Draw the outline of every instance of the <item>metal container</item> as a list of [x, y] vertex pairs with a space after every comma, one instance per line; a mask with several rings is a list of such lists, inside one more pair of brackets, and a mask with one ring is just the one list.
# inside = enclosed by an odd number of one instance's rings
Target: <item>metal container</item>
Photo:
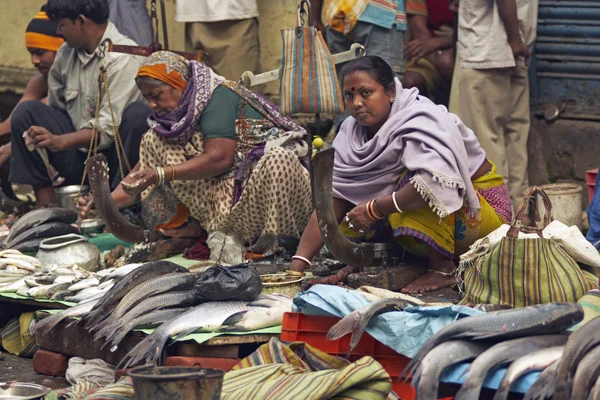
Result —
[[64, 187], [56, 188], [55, 191], [58, 206], [64, 208], [71, 209], [77, 211], [77, 206], [75, 202], [78, 197], [87, 195], [89, 192], [89, 188], [86, 184], [82, 187], [79, 185], [69, 185]]
[[42, 400], [46, 394], [50, 392], [51, 389], [44, 386], [33, 383], [20, 382], [16, 382], [12, 384], [11, 383], [10, 387], [4, 390], [0, 389], [0, 400]]
[[262, 287], [262, 293], [268, 294], [275, 293], [286, 295], [293, 297], [302, 290], [302, 284], [303, 278], [301, 277], [280, 273], [282, 274], [269, 274], [261, 275]]
[[68, 234], [43, 240], [35, 257], [44, 265], [70, 266], [76, 264], [81, 268], [90, 271], [96, 271], [100, 262], [100, 252], [96, 246], [88, 242], [86, 238], [80, 235], [72, 234]]
[[106, 225], [102, 219], [83, 219], [79, 224], [81, 234], [102, 233], [104, 228]]
[[131, 369], [128, 374], [132, 379], [136, 400], [184, 400], [188, 399], [203, 400], [220, 400], [221, 395], [224, 372], [219, 370], [193, 367], [157, 367], [153, 365], [145, 365]]

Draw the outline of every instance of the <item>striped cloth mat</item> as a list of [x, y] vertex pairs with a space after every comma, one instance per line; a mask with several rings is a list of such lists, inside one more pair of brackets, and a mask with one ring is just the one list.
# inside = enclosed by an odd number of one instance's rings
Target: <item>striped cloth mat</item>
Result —
[[34, 321], [34, 312], [22, 313], [19, 317], [14, 318], [7, 323], [1, 333], [1, 345], [9, 353], [25, 358], [32, 358], [38, 348], [32, 329]]
[[102, 387], [95, 384], [87, 383], [83, 383], [62, 389], [52, 391], [45, 396], [44, 400], [78, 400], [82, 399], [93, 400], [132, 400], [134, 397], [134, 391], [131, 378], [127, 377], [123, 377], [116, 383]]
[[600, 316], [600, 289], [592, 289], [585, 294], [578, 302], [582, 307], [584, 311], [584, 318], [581, 322], [570, 329], [571, 331], [575, 331], [585, 324], [591, 320]]
[[341, 358], [327, 354], [302, 342], [294, 342], [288, 345], [273, 337], [270, 342], [262, 346], [258, 350], [235, 366], [225, 376], [221, 400], [286, 400], [298, 399], [315, 400], [319, 399], [378, 400], [398, 398], [391, 392], [391, 378], [382, 366], [371, 357], [364, 357], [353, 363]]

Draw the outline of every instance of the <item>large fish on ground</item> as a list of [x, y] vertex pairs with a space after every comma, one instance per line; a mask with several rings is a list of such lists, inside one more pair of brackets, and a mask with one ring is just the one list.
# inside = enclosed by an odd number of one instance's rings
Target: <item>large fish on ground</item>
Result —
[[179, 339], [199, 329], [210, 332], [218, 330], [226, 319], [230, 316], [247, 308], [246, 302], [236, 301], [216, 301], [201, 304], [182, 314], [178, 317], [158, 327], [153, 333], [149, 335], [124, 356], [117, 369], [126, 368], [134, 365], [144, 358], [147, 363], [153, 363], [161, 354], [164, 346], [169, 337], [177, 335]]
[[245, 332], [280, 325], [282, 324], [284, 313], [292, 310], [293, 299], [287, 296], [277, 295], [261, 295], [258, 299], [248, 304], [248, 309], [232, 315], [224, 321], [220, 330], [224, 332]]
[[102, 337], [106, 337], [107, 342], [116, 331], [116, 330], [132, 321], [141, 315], [157, 310], [165, 308], [187, 306], [199, 303], [196, 299], [193, 289], [185, 291], [170, 292], [153, 296], [141, 301], [124, 315], [120, 318], [110, 320], [110, 323], [96, 333], [94, 337], [97, 340]]
[[171, 262], [165, 261], [157, 261], [145, 264], [140, 267], [135, 269], [119, 280], [113, 287], [96, 305], [89, 314], [84, 317], [86, 323], [86, 327], [90, 328], [108, 316], [116, 304], [126, 295], [132, 290], [144, 281], [169, 273], [179, 272], [182, 273], [188, 273], [187, 269]]
[[391, 299], [381, 299], [365, 305], [353, 311], [331, 327], [327, 334], [327, 340], [335, 340], [340, 338], [351, 332], [352, 334], [349, 349], [350, 354], [358, 344], [370, 320], [375, 316], [382, 313], [393, 311], [401, 311], [409, 305], [419, 305], [406, 299], [393, 298]]
[[192, 290], [197, 277], [189, 273], [172, 273], [150, 279], [140, 284], [124, 297], [114, 309], [108, 318], [90, 328], [90, 331], [97, 331], [111, 323], [120, 319], [123, 315], [140, 302], [154, 295], [172, 291], [181, 291]]
[[488, 374], [520, 358], [525, 355], [530, 354], [538, 350], [556, 346], [562, 346], [567, 342], [568, 334], [562, 333], [563, 334], [544, 335], [523, 337], [502, 342], [491, 347], [476, 358], [469, 368], [468, 374], [464, 382], [454, 398], [456, 400], [477, 400], [479, 399], [483, 384]]
[[[523, 399], [524, 400], [534, 400], [550, 398], [555, 389], [557, 372], [560, 361], [557, 361], [552, 364], [543, 370], [537, 380], [528, 390]], [[563, 353], [564, 355], [564, 348]]]
[[486, 313], [460, 319], [436, 332], [425, 344], [408, 364], [400, 375], [408, 379], [428, 352], [441, 343], [453, 339], [463, 339], [484, 340], [489, 339], [502, 340], [533, 335], [558, 333], [581, 321], [583, 317], [583, 309], [578, 303], [551, 303], [547, 304]]
[[490, 344], [485, 342], [475, 342], [464, 340], [451, 340], [438, 345], [427, 354], [421, 363], [420, 367], [416, 372], [413, 378], [413, 382], [418, 381], [416, 400], [437, 400], [438, 396], [439, 382], [442, 374], [446, 368], [457, 363], [473, 360], [482, 353], [489, 348]]
[[51, 315], [43, 319], [36, 322], [34, 328], [36, 335], [45, 334], [51, 330], [63, 320], [70, 317], [74, 317], [83, 315], [85, 313], [89, 312], [96, 303], [96, 301], [91, 301], [86, 303], [85, 303], [65, 309], [56, 314]]
[[600, 346], [597, 346], [586, 354], [578, 364], [573, 382], [573, 388], [571, 396], [571, 399], [576, 400], [586, 400], [594, 384], [600, 375]]
[[62, 222], [68, 224], [74, 223], [77, 219], [77, 212], [73, 210], [61, 208], [42, 208], [29, 212], [18, 219], [9, 232], [4, 243], [8, 243], [20, 234], [30, 229], [46, 223], [55, 222]]
[[552, 398], [556, 400], [570, 399], [573, 381], [577, 366], [584, 356], [595, 347], [600, 345], [600, 318], [596, 317], [585, 324], [572, 334], [565, 348], [564, 353], [558, 368], [557, 374], [556, 387]]
[[13, 246], [12, 248], [19, 251], [24, 252], [33, 253], [38, 251], [40, 246], [41, 242], [47, 238], [38, 238], [28, 241], [19, 243], [19, 244]]
[[143, 327], [157, 325], [168, 322], [179, 316], [181, 314], [188, 311], [188, 307], [184, 308], [180, 308], [159, 310], [140, 316], [132, 321], [121, 326], [114, 334], [111, 338], [105, 340], [110, 341], [111, 346], [110, 351], [115, 352], [118, 346], [125, 336], [132, 330], [138, 327]]
[[599, 376], [593, 386], [592, 390], [590, 391], [590, 395], [588, 396], [588, 400], [600, 400], [600, 378]]
[[534, 371], [541, 371], [561, 358], [565, 346], [556, 346], [536, 351], [530, 354], [524, 356], [514, 361], [507, 370], [496, 392], [493, 400], [507, 400], [511, 386], [517, 379], [529, 372]]
[[78, 228], [70, 224], [62, 222], [49, 222], [29, 229], [22, 232], [10, 240], [6, 240], [4, 243], [4, 248], [12, 248], [17, 245], [41, 238], [47, 238], [65, 235], [68, 234], [79, 234]]

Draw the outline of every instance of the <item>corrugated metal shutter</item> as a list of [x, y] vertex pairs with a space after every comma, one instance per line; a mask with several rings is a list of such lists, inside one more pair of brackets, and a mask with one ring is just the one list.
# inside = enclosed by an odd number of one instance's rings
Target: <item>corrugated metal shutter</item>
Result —
[[535, 109], [541, 111], [549, 105], [565, 100], [568, 107], [562, 116], [589, 119], [600, 119], [600, 1], [580, 0], [542, 1], [539, 8], [538, 35], [535, 50], [535, 59], [533, 67], [536, 73], [536, 80], [534, 81], [532, 97]]

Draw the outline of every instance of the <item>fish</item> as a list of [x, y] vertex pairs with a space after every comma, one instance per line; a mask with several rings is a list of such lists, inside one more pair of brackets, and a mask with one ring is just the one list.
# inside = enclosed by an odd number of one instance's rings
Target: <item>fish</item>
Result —
[[9, 242], [22, 233], [30, 229], [46, 223], [55, 222], [62, 222], [68, 224], [76, 223], [77, 217], [77, 212], [73, 210], [62, 208], [41, 208], [29, 212], [18, 219], [12, 227], [5, 239], [5, 243]]
[[153, 363], [161, 354], [165, 344], [170, 336], [177, 336], [176, 340], [182, 338], [195, 331], [201, 329], [204, 331], [214, 331], [218, 330], [226, 319], [230, 316], [247, 308], [246, 302], [238, 301], [214, 301], [201, 304], [180, 315], [174, 319], [161, 325], [152, 333], [139, 343], [123, 357], [118, 366], [117, 370], [137, 364], [140, 360], [145, 359], [147, 363]]
[[90, 299], [95, 298], [102, 296], [107, 293], [110, 289], [110, 287], [105, 289], [101, 290], [96, 287], [90, 287], [79, 292], [74, 296], [64, 298], [67, 301], [79, 303]]
[[575, 374], [577, 366], [584, 356], [595, 347], [600, 344], [600, 318], [596, 317], [582, 326], [572, 334], [565, 348], [557, 373], [556, 386], [552, 399], [557, 400], [570, 399], [573, 382], [573, 378]]
[[440, 378], [445, 369], [459, 362], [469, 361], [474, 359], [490, 347], [490, 344], [483, 341], [475, 342], [463, 340], [450, 340], [439, 345], [432, 349], [425, 357], [413, 378], [413, 382], [418, 382], [416, 393], [416, 400], [437, 400]]
[[[560, 361], [557, 361], [552, 364], [543, 370], [537, 380], [528, 390], [522, 400], [533, 400], [550, 398], [555, 389], [557, 372]], [[563, 353], [564, 355], [564, 348]]]
[[110, 351], [113, 352], [117, 350], [120, 343], [127, 334], [132, 330], [136, 328], [154, 326], [171, 321], [183, 313], [189, 311], [189, 306], [184, 308], [180, 308], [157, 310], [141, 316], [121, 326], [112, 336], [109, 340], [111, 345]]
[[0, 286], [0, 293], [16, 293], [21, 287], [26, 286], [28, 287], [25, 282], [25, 278], [22, 278], [10, 284], [6, 285]]
[[91, 277], [93, 278], [88, 278], [77, 282], [77, 283], [71, 285], [67, 290], [76, 291], [92, 287], [99, 286], [99, 280], [95, 277]]
[[562, 346], [567, 342], [568, 336], [567, 332], [560, 334], [554, 334], [522, 337], [515, 339], [503, 341], [491, 347], [476, 358], [470, 366], [465, 380], [460, 389], [454, 397], [455, 400], [479, 400], [483, 383], [488, 374], [524, 356], [538, 350], [556, 346]]
[[489, 312], [460, 319], [445, 327], [434, 334], [411, 360], [400, 374], [408, 380], [426, 354], [442, 342], [453, 339], [460, 339], [485, 340], [489, 339], [502, 340], [533, 335], [559, 333], [579, 322], [583, 319], [583, 309], [578, 303], [550, 303], [546, 304], [513, 309]]
[[59, 275], [55, 277], [54, 283], [71, 283], [75, 281], [76, 281], [77, 278], [73, 275]]
[[591, 399], [588, 395], [588, 400], [595, 400], [600, 400], [600, 377], [598, 377], [594, 385], [593, 386], [593, 390], [592, 388], [590, 395], [591, 395]]
[[58, 275], [54, 274], [49, 274], [43, 273], [45, 274], [35, 275], [31, 278], [34, 279], [37, 284], [41, 285], [54, 283]]
[[289, 297], [280, 296], [279, 298], [263, 299], [258, 299], [252, 302], [248, 303], [248, 309], [232, 315], [225, 320], [222, 325], [220, 331], [227, 332], [245, 332], [274, 326], [281, 325], [283, 321], [283, 316], [285, 312], [290, 312], [292, 309], [293, 300]]
[[18, 267], [19, 269], [23, 269], [29, 271], [35, 271], [40, 267], [37, 267], [33, 264], [26, 260], [17, 258], [6, 258], [2, 257], [4, 258], [0, 258], [0, 265], [9, 266], [7, 265], [12, 265]]
[[[16, 294], [23, 296], [30, 296], [30, 294], [29, 294], [31, 289], [35, 289], [33, 290], [36, 291], [39, 289], [37, 287], [31, 288], [33, 287], [29, 287], [26, 285], [27, 286], [23, 286], [16, 291]], [[30, 292], [33, 293], [35, 292]]]
[[58, 291], [67, 289], [71, 283], [56, 283], [58, 284], [46, 285], [40, 286], [32, 297], [39, 299], [49, 299]]
[[114, 333], [122, 326], [132, 321], [136, 318], [147, 313], [164, 308], [184, 306], [194, 304], [196, 298], [195, 293], [191, 290], [186, 291], [179, 291], [160, 294], [150, 297], [140, 302], [120, 318], [114, 320], [110, 320], [110, 323], [96, 333], [94, 337], [97, 341], [102, 337], [106, 337], [108, 341]]
[[62, 290], [57, 292], [49, 299], [52, 300], [61, 301], [66, 299], [67, 297], [71, 297], [76, 295], [78, 293], [74, 291], [64, 290]]
[[36, 322], [33, 328], [36, 335], [43, 335], [47, 333], [55, 327], [62, 321], [67, 318], [80, 316], [90, 311], [97, 302], [99, 300], [94, 300], [71, 307], [49, 316]]
[[150, 279], [141, 283], [125, 296], [114, 309], [109, 317], [103, 321], [89, 329], [91, 333], [109, 325], [114, 321], [120, 319], [127, 312], [140, 302], [154, 295], [172, 291], [179, 291], [192, 290], [197, 279], [194, 275], [187, 273], [172, 273]]
[[141, 263], [134, 263], [132, 264], [128, 264], [118, 268], [113, 268], [112, 272], [106, 275], [101, 278], [100, 282], [103, 282], [107, 280], [116, 279], [123, 277], [128, 274], [128, 273], [141, 266], [145, 264]]
[[98, 287], [99, 289], [103, 289], [107, 287], [107, 286], [111, 286], [115, 284], [115, 281], [111, 279], [112, 280], [108, 280], [101, 283], [99, 283]]
[[[539, 350], [513, 361], [507, 370], [494, 396], [493, 400], [507, 400], [511, 386], [517, 379], [529, 372], [534, 371], [541, 371], [561, 358], [565, 346], [557, 346]], [[582, 400], [586, 400], [584, 396]]]
[[37, 238], [31, 240], [25, 241], [15, 245], [13, 245], [13, 249], [23, 252], [29, 253], [33, 253], [38, 251], [40, 247], [41, 242], [47, 238]]
[[169, 273], [179, 272], [182, 273], [188, 273], [187, 269], [171, 262], [165, 261], [158, 261], [144, 264], [144, 265], [135, 269], [120, 279], [106, 295], [95, 306], [84, 318], [87, 328], [90, 328], [108, 316], [114, 305], [118, 303], [124, 296], [141, 283], [149, 279]]
[[47, 238], [65, 235], [66, 234], [80, 234], [79, 229], [73, 225], [62, 222], [48, 222], [26, 230], [15, 236], [11, 240], [7, 240], [3, 243], [5, 248], [12, 248], [16, 245], [37, 239], [42, 238], [42, 239]]
[[586, 354], [579, 363], [576, 370], [573, 381], [573, 388], [571, 396], [571, 399], [576, 400], [586, 400], [588, 395], [597, 379], [600, 374], [600, 346], [597, 346]]
[[389, 299], [381, 299], [363, 306], [353, 311], [331, 327], [327, 334], [327, 340], [335, 340], [340, 338], [351, 332], [352, 334], [348, 353], [350, 354], [358, 344], [370, 320], [375, 316], [379, 314], [391, 311], [401, 311], [409, 305], [419, 305], [409, 300], [396, 298]]

